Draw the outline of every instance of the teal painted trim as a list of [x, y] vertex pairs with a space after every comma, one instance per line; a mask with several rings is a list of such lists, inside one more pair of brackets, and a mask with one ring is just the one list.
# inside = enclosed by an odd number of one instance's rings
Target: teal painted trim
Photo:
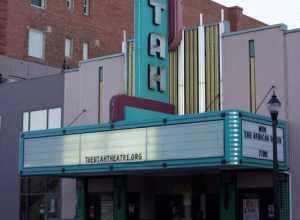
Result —
[[[135, 96], [142, 98], [159, 101], [167, 103], [169, 102], [169, 76], [168, 72], [169, 66], [168, 39], [168, 0], [160, 0], [160, 2], [165, 4], [166, 9], [162, 11], [161, 16], [161, 24], [157, 25], [153, 24], [153, 8], [148, 4], [149, 0], [135, 0], [135, 49]], [[149, 64], [153, 65], [157, 67], [163, 67], [165, 70], [165, 92], [160, 92], [157, 90], [150, 90], [148, 87], [148, 66]], [[151, 56], [148, 54], [149, 40], [149, 33], [157, 33], [165, 38], [165, 58], [161, 59], [156, 56]]]
[[230, 112], [226, 112], [225, 123], [225, 154], [226, 164], [235, 165], [239, 165], [241, 157], [241, 148], [242, 150], [241, 142], [241, 122], [240, 115], [239, 111], [228, 111]]
[[113, 207], [114, 209], [113, 215], [114, 220], [126, 220], [127, 214], [127, 200], [126, 196], [127, 192], [127, 181], [126, 176], [115, 176], [113, 180], [114, 184], [114, 191], [113, 195], [114, 203]]
[[19, 155], [18, 153], [19, 157], [19, 171], [20, 173], [23, 169], [24, 165], [24, 139], [22, 133], [19, 138]]
[[84, 220], [85, 218], [86, 213], [86, 209], [87, 185], [87, 180], [78, 178], [77, 180], [76, 178], [76, 192], [77, 196], [76, 209], [76, 214], [75, 219], [78, 220]]
[[[221, 176], [219, 186], [220, 197], [219, 198], [220, 215], [219, 219], [222, 220], [237, 220], [237, 211], [236, 209], [240, 206], [236, 205], [238, 204], [237, 198], [238, 199], [237, 195], [238, 191], [237, 186], [237, 180], [236, 176], [231, 176], [227, 173], [223, 173]], [[230, 179], [230, 181], [227, 180]]]
[[[152, 120], [148, 119], [135, 121], [125, 121], [112, 124], [92, 125], [72, 127], [40, 131], [28, 132], [23, 133], [20, 137], [19, 164], [19, 170], [23, 172], [23, 175], [42, 175], [46, 173], [55, 175], [64, 175], [74, 173], [86, 172], [90, 173], [95, 172], [102, 172], [107, 173], [117, 171], [123, 172], [139, 170], [158, 170], [162, 169], [162, 163], [169, 163], [168, 168], [176, 169], [181, 168], [206, 167], [208, 168], [213, 166], [224, 167], [233, 166], [238, 169], [240, 165], [245, 168], [249, 167], [258, 168], [270, 168], [271, 162], [246, 158], [242, 157], [242, 145], [241, 140], [242, 134], [241, 121], [245, 120], [268, 125], [271, 125], [271, 118], [237, 110], [226, 110], [219, 112], [213, 112], [180, 116], [171, 116], [169, 117]], [[217, 121], [224, 120], [224, 157], [215, 159], [213, 158], [208, 158], [184, 160], [156, 161], [150, 161], [139, 163], [133, 163], [127, 164], [123, 163], [117, 164], [111, 164], [88, 166], [49, 167], [33, 168], [29, 169], [23, 167], [24, 163], [24, 141], [27, 139], [48, 137], [87, 133], [111, 131], [116, 130], [161, 126], [212, 121]], [[287, 123], [284, 121], [280, 121], [278, 126], [284, 129], [285, 152], [286, 162], [279, 164], [282, 170], [288, 170], [287, 161], [288, 154], [287, 143], [288, 134], [287, 129]], [[223, 163], [226, 158], [226, 164]], [[242, 163], [239, 163], [242, 158]], [[113, 170], [110, 169], [112, 165]]]
[[289, 168], [289, 149], [288, 134], [288, 127], [286, 124], [283, 130], [283, 136], [284, 134], [283, 140], [285, 148], [284, 149], [284, 156], [285, 160], [284, 167], [285, 165], [285, 170], [288, 170]]
[[241, 126], [240, 113], [237, 111], [232, 111], [227, 113], [226, 117], [228, 118], [228, 129], [227, 131], [229, 135], [228, 138], [227, 136], [229, 145], [227, 149], [228, 151], [228, 157], [226, 160], [232, 165], [237, 165], [240, 163], [241, 155], [241, 150], [240, 150], [242, 147], [240, 143], [241, 137]]
[[136, 162], [130, 163], [106, 164], [92, 165], [88, 165], [57, 167], [51, 167], [29, 168], [25, 168], [20, 171], [22, 171], [21, 175], [27, 176], [34, 175], [58, 175], [62, 176], [69, 175], [74, 175], [94, 173], [103, 174], [110, 174], [124, 172], [150, 171], [163, 170], [190, 168], [217, 167], [222, 165], [223, 156], [216, 158], [205, 158], [197, 159], [175, 160], [153, 161]]
[[137, 108], [126, 106], [125, 109], [125, 117], [126, 121], [130, 121], [138, 119], [136, 118], [147, 120], [147, 119], [149, 120], [154, 119], [154, 120], [166, 118], [166, 119], [169, 118], [174, 117], [174, 115], [157, 112], [144, 109]]
[[267, 30], [278, 28], [282, 31], [286, 31], [287, 30], [287, 26], [285, 24], [281, 23], [281, 24], [270, 25], [262, 27], [256, 28], [252, 28], [244, 30], [233, 32], [226, 33], [222, 35], [223, 38], [228, 37], [235, 36], [239, 35], [244, 34], [255, 32]]
[[[253, 158], [243, 157], [242, 161], [241, 166], [245, 168], [250, 167], [254, 168], [258, 168], [273, 169], [273, 164], [271, 160], [262, 160]], [[287, 171], [288, 169], [285, 163], [279, 162], [279, 169], [283, 171]]]

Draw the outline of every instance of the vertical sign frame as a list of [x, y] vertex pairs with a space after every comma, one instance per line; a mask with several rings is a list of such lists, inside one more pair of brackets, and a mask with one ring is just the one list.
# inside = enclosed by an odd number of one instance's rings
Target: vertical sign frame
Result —
[[[153, 100], [168, 103], [169, 101], [169, 68], [168, 29], [168, 12], [169, 0], [135, 0], [135, 67], [136, 71], [135, 84], [135, 96], [141, 98]], [[151, 36], [160, 36], [162, 40], [159, 42], [152, 39], [152, 45], [151, 42]], [[157, 51], [155, 54], [151, 53], [151, 48]], [[160, 47], [164, 51], [160, 53], [158, 51]]]

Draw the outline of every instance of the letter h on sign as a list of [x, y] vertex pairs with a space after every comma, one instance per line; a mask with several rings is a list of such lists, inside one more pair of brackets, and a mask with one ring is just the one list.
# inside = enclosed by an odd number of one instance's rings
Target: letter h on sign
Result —
[[164, 92], [165, 90], [165, 69], [161, 67], [157, 67], [152, 65], [148, 65], [148, 85], [149, 89], [154, 90], [157, 88], [159, 92]]

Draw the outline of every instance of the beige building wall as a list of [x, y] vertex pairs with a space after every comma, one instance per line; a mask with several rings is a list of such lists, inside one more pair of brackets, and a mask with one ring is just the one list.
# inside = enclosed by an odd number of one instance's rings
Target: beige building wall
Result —
[[[91, 125], [99, 124], [99, 108], [100, 106], [101, 118], [101, 123], [109, 122], [110, 101], [113, 96], [120, 94], [124, 94], [123, 64], [123, 54], [117, 54], [109, 56], [82, 61], [78, 69], [68, 70], [65, 72], [64, 109], [64, 127], [72, 126]], [[62, 212], [61, 215], [63, 220], [75, 219], [77, 198], [76, 193], [76, 179], [62, 179], [61, 196], [62, 194], [61, 207]], [[102, 90], [99, 90], [99, 68], [101, 67], [103, 71], [103, 83]], [[100, 95], [102, 100], [102, 104], [99, 103]]]
[[[249, 40], [254, 40], [255, 44], [255, 57], [256, 63], [255, 67], [256, 75], [256, 101], [257, 107], [263, 99], [272, 85], [276, 86], [276, 94], [283, 103], [283, 105], [279, 117], [282, 119], [287, 119], [287, 92], [286, 81], [287, 75], [285, 67], [284, 25], [276, 25], [252, 30], [229, 33], [223, 36], [223, 109], [237, 108], [246, 111], [250, 111], [250, 81], [249, 46]], [[258, 110], [257, 113], [265, 115], [269, 115], [265, 102], [270, 101], [268, 97]]]

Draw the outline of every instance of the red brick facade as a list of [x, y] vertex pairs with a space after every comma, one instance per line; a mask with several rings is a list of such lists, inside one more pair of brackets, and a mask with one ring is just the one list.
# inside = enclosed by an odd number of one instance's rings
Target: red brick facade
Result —
[[4, 54], [5, 52], [6, 39], [6, 35], [7, 17], [7, 13], [6, 7], [7, 9], [7, 4], [8, 0], [1, 0], [0, 3], [0, 54]]
[[224, 9], [225, 20], [230, 21], [231, 31], [235, 31], [243, 29], [252, 28], [258, 27], [267, 25], [259, 21], [249, 17], [243, 14], [243, 9], [239, 7], [227, 7], [210, 0], [183, 0], [184, 10], [184, 25], [187, 27], [198, 25], [200, 21], [200, 12], [203, 16], [204, 23], [210, 23], [219, 22], [221, 18], [221, 10]]
[[[46, 9], [41, 9], [31, 6], [30, 0], [0, 0], [0, 54], [21, 59], [47, 64], [51, 66], [62, 67], [64, 59], [64, 46], [65, 38], [69, 38], [73, 39], [73, 54], [72, 58], [67, 60], [67, 65], [71, 67], [77, 66], [78, 61], [82, 59], [82, 46], [83, 42], [89, 42], [89, 58], [100, 56], [121, 51], [122, 31], [127, 30], [129, 37], [133, 37], [133, 25], [134, 13], [133, 4], [134, 0], [90, 0], [90, 16], [83, 16], [83, 0], [75, 0], [75, 6], [73, 11], [68, 10], [64, 0], [47, 0]], [[184, 6], [184, 25], [188, 27], [197, 25], [199, 22], [199, 14], [203, 12], [205, 23], [220, 21], [221, 8], [225, 8], [225, 18], [231, 22], [232, 30], [236, 30], [245, 28], [261, 26], [264, 24], [242, 14], [242, 11], [238, 8], [227, 8], [214, 2], [207, 0], [183, 0]], [[46, 37], [45, 44], [45, 59], [42, 60], [33, 58], [28, 56], [28, 28], [34, 28], [43, 31]]]

